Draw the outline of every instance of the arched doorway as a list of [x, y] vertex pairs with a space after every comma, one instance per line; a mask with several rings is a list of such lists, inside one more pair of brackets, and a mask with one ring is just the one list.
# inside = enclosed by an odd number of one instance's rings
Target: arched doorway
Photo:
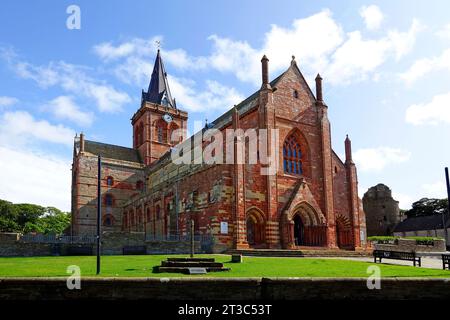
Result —
[[264, 246], [265, 242], [265, 225], [264, 220], [261, 214], [257, 210], [252, 210], [247, 214], [246, 225], [247, 239], [247, 243], [252, 247], [259, 247]]
[[291, 235], [293, 238], [291, 243], [295, 246], [326, 246], [326, 227], [324, 223], [320, 220], [318, 215], [314, 208], [308, 204], [304, 202], [299, 205], [294, 211], [294, 213], [291, 219]]
[[297, 246], [303, 243], [304, 241], [304, 226], [301, 218], [300, 215], [296, 214], [294, 218], [294, 242], [296, 246]]

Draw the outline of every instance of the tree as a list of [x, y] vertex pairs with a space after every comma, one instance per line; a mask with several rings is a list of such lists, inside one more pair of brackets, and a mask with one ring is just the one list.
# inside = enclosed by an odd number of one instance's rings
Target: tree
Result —
[[44, 215], [44, 214], [46, 210], [44, 207], [38, 205], [30, 204], [15, 204], [14, 206], [16, 207], [17, 213], [17, 222], [19, 226], [23, 229], [24, 229], [26, 224], [29, 223], [36, 223], [39, 218]]
[[47, 211], [46, 215], [38, 220], [37, 228], [40, 228], [42, 234], [43, 233], [62, 234], [66, 228], [70, 225], [71, 219], [70, 214], [63, 212], [56, 208], [52, 207], [46, 207]]
[[16, 221], [17, 219], [17, 213], [16, 209], [12, 203], [7, 201], [3, 200], [0, 199], [0, 231], [3, 232], [12, 232], [16, 231], [19, 227]]
[[54, 207], [44, 207], [32, 204], [14, 204], [4, 200], [0, 200], [0, 232], [40, 233], [47, 234], [61, 234], [70, 224], [70, 214], [62, 211]]
[[444, 214], [448, 213], [448, 200], [446, 199], [422, 198], [412, 204], [412, 208], [405, 212], [408, 218], [421, 216], [425, 216], [437, 214]]

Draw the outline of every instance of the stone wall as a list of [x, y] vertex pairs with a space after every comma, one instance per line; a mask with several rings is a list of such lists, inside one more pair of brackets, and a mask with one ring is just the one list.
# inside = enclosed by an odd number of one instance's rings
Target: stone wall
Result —
[[83, 278], [81, 282], [81, 290], [68, 290], [66, 284], [66, 278], [0, 278], [0, 301], [13, 300], [64, 300], [91, 299], [112, 300], [119, 299], [146, 300], [150, 299], [155, 300], [312, 300], [325, 299], [344, 300], [429, 299], [450, 299], [450, 282], [446, 279], [386, 278], [381, 281], [381, 290], [368, 290], [366, 278], [174, 278], [170, 279], [148, 278]]
[[443, 239], [433, 240], [433, 245], [421, 245], [416, 243], [416, 240], [412, 239], [398, 239], [396, 243], [390, 244], [383, 244], [373, 243], [376, 250], [396, 251], [407, 252], [446, 252], [445, 242]]

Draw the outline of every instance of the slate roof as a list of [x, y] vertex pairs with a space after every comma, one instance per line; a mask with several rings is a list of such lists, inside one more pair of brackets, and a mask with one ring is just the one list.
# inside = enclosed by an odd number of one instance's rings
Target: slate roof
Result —
[[114, 145], [97, 142], [85, 140], [85, 151], [91, 153], [95, 155], [100, 155], [101, 157], [113, 159], [117, 160], [133, 162], [138, 163], [142, 163], [142, 161], [138, 151], [135, 149]]
[[[396, 225], [393, 232], [404, 232], [413, 231], [430, 230], [434, 230], [443, 229], [442, 217], [441, 213], [436, 215], [424, 216], [408, 218]], [[446, 227], [450, 227], [450, 220], [447, 216]]]
[[[204, 128], [176, 146], [175, 148], [179, 149], [183, 149], [183, 144], [190, 143], [192, 147], [194, 144], [194, 137], [199, 134], [201, 134], [204, 130], [214, 128], [219, 129], [228, 124], [232, 121], [233, 107], [212, 122], [208, 124], [208, 128]], [[236, 107], [237, 111], [241, 115], [245, 113], [251, 109], [257, 104], [259, 96], [260, 90], [259, 88], [258, 90], [248, 97], [239, 103]], [[150, 173], [151, 172], [157, 170], [164, 162], [170, 159], [171, 149], [165, 153], [157, 160], [150, 165], [148, 169]], [[285, 73], [285, 71], [276, 78], [270, 82], [271, 88], [276, 87], [276, 85]]]
[[176, 104], [175, 99], [172, 98], [167, 78], [167, 74], [161, 57], [160, 50], [158, 49], [157, 55], [155, 60], [154, 67], [151, 77], [150, 83], [147, 92], [142, 91], [142, 100], [157, 104], [164, 105], [171, 107], [176, 109]]

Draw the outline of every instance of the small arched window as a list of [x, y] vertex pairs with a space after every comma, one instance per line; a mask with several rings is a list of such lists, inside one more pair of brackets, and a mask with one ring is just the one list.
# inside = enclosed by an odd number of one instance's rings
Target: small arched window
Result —
[[109, 227], [113, 226], [114, 222], [114, 220], [112, 216], [113, 215], [108, 214], [104, 216], [103, 221], [103, 225]]
[[299, 91], [295, 90], [293, 92], [293, 97], [297, 99], [298, 99], [299, 95], [298, 96], [298, 92]]
[[303, 173], [302, 160], [302, 154], [299, 143], [294, 135], [290, 135], [285, 141], [283, 147], [283, 164], [284, 172], [291, 174], [299, 175]]
[[114, 206], [113, 205], [114, 200], [112, 195], [110, 194], [106, 194], [105, 197], [105, 205], [108, 207]]
[[108, 175], [106, 182], [107, 182], [107, 186], [113, 186], [114, 181], [113, 177], [109, 176]]

